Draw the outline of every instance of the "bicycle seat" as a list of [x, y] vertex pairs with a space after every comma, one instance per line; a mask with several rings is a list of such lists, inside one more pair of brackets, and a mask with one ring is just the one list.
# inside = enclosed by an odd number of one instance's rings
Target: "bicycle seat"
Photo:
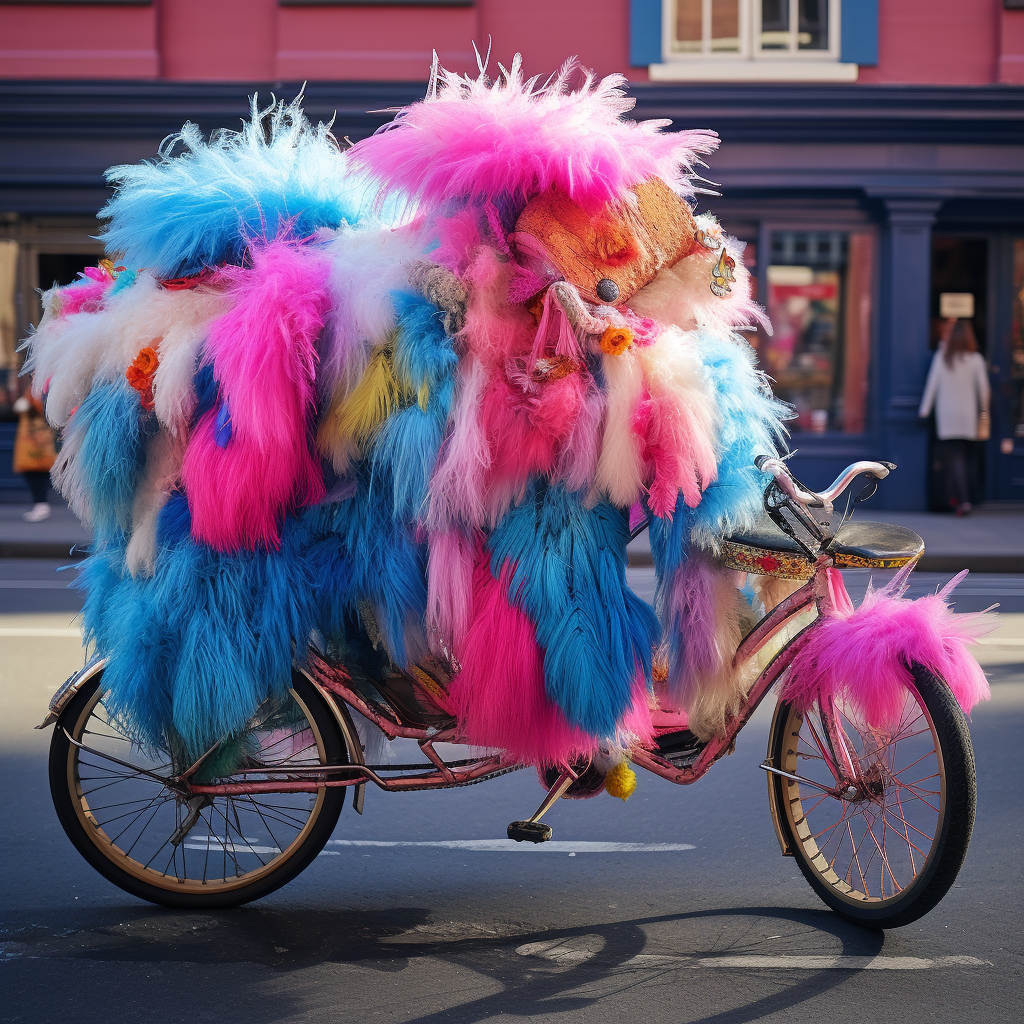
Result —
[[[813, 561], [795, 540], [778, 528], [767, 515], [763, 514], [752, 528], [730, 536], [723, 542], [723, 558], [728, 567], [757, 574], [790, 579], [807, 579], [813, 574]], [[835, 566], [841, 568], [898, 569], [920, 556], [924, 549], [923, 540], [914, 531], [894, 525], [865, 521], [847, 523], [839, 531], [831, 547]]]

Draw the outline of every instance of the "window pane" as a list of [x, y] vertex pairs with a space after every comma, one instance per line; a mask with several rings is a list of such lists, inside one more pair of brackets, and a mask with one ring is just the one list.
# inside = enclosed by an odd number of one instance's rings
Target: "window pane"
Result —
[[793, 431], [862, 433], [865, 428], [871, 316], [873, 242], [872, 235], [840, 232], [777, 232], [772, 235], [770, 261], [767, 271], [767, 307], [774, 329], [774, 337], [761, 339], [759, 353], [764, 370], [775, 380], [778, 397], [795, 405], [798, 419], [792, 424]]
[[789, 0], [761, 0], [761, 32], [760, 45], [762, 49], [789, 49]]
[[702, 0], [676, 0], [676, 48], [685, 52], [700, 52], [702, 48]]
[[738, 52], [740, 48], [739, 29], [739, 0], [712, 0], [711, 7], [711, 50], [719, 52]]
[[828, 0], [798, 0], [799, 15], [798, 38], [798, 45], [800, 50], [828, 50]]

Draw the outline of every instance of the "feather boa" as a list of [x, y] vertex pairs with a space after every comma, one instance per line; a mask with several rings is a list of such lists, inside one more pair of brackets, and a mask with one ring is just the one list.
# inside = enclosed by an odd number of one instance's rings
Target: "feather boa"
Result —
[[979, 701], [989, 699], [991, 692], [983, 671], [967, 648], [996, 625], [985, 613], [954, 615], [948, 603], [949, 594], [967, 573], [956, 576], [940, 592], [912, 601], [902, 597], [912, 566], [902, 571], [882, 590], [870, 589], [858, 609], [838, 610], [812, 631], [792, 662], [779, 695], [804, 710], [823, 697], [837, 697], [849, 702], [868, 727], [880, 730], [892, 728], [902, 716], [908, 687], [914, 683], [907, 665], [916, 661], [946, 682], [966, 715]]
[[[394, 188], [430, 206], [439, 207], [453, 199], [479, 205], [499, 195], [518, 199], [556, 188], [590, 210], [625, 197], [629, 187], [657, 175], [682, 190], [689, 186], [687, 173], [700, 156], [714, 150], [718, 137], [705, 131], [663, 133], [667, 120], [633, 122], [624, 118], [635, 102], [625, 96], [626, 79], [614, 74], [598, 82], [571, 60], [542, 87], [536, 79], [524, 80], [518, 55], [493, 84], [482, 71], [478, 78], [462, 77], [435, 67], [432, 87], [426, 99], [405, 109], [388, 129], [358, 143], [349, 156], [386, 182], [388, 191]], [[577, 74], [583, 79], [576, 90], [570, 86]]]
[[347, 171], [347, 161], [326, 125], [311, 126], [302, 113], [299, 98], [292, 103], [276, 102], [261, 111], [254, 96], [251, 102], [251, 117], [240, 132], [218, 131], [206, 142], [196, 124], [186, 124], [181, 132], [166, 139], [155, 162], [112, 167], [106, 175], [117, 191], [99, 215], [109, 222], [102, 235], [108, 251], [120, 253], [130, 266], [145, 267], [154, 276], [166, 279], [198, 274], [205, 269], [225, 263], [238, 264], [252, 240], [277, 238], [284, 231], [302, 240], [321, 227], [334, 227], [357, 219], [363, 193]]
[[[278, 547], [281, 517], [290, 508], [316, 503], [324, 493], [319, 464], [310, 451], [307, 422], [313, 406], [316, 344], [328, 310], [327, 263], [316, 250], [281, 241], [255, 249], [252, 268], [224, 270], [234, 308], [211, 325], [207, 346], [220, 392], [220, 409], [204, 413], [187, 443], [182, 474], [191, 509], [193, 537], [222, 551], [261, 546]], [[226, 441], [218, 433], [227, 418], [231, 434]]]
[[572, 724], [596, 738], [613, 738], [633, 700], [632, 683], [637, 665], [649, 680], [652, 654], [660, 632], [653, 610], [631, 592], [625, 581], [625, 548], [628, 537], [626, 514], [604, 503], [586, 511], [575, 496], [559, 487], [532, 485], [524, 501], [503, 518], [488, 540], [492, 573], [500, 576], [506, 562], [514, 567], [509, 578], [509, 599], [536, 624], [538, 641], [544, 649], [545, 686], [547, 694]]

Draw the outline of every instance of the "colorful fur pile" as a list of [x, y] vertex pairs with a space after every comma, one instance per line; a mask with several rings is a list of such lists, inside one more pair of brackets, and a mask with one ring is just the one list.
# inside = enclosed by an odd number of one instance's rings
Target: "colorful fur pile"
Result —
[[[28, 345], [28, 369], [65, 441], [55, 482], [95, 530], [96, 544], [83, 572], [86, 634], [106, 658], [111, 705], [142, 741], [159, 745], [173, 730], [191, 756], [243, 726], [261, 700], [288, 687], [291, 660], [318, 634], [354, 659], [373, 648], [402, 669], [429, 652], [451, 666], [450, 706], [468, 743], [504, 748], [507, 758], [551, 766], [651, 743], [654, 704], [690, 712], [698, 734], [715, 733], [744, 693], [730, 666], [738, 630], [736, 579], [714, 557], [722, 537], [755, 517], [764, 483], [753, 461], [782, 447], [784, 407], [775, 402], [737, 330], [757, 316], [738, 247], [709, 216], [690, 214], [693, 166], [717, 144], [710, 132], [665, 132], [666, 122], [633, 123], [620, 76], [596, 82], [568, 63], [547, 85], [521, 79], [518, 60], [494, 82], [435, 72], [427, 98], [402, 112], [387, 129], [342, 153], [325, 126], [309, 126], [294, 103], [259, 111], [240, 133], [220, 133], [207, 143], [191, 125], [153, 163], [110, 172], [118, 191], [103, 212], [111, 261], [75, 285], [46, 294], [46, 315]], [[613, 268], [634, 294], [623, 296], [613, 280], [574, 285], [523, 210], [546, 194], [566, 217], [588, 225], [580, 266]], [[660, 615], [630, 591], [624, 574], [630, 522], [640, 509], [650, 515]], [[651, 181], [681, 227], [675, 240], [644, 228], [640, 188]], [[655, 696], [651, 661], [664, 636], [670, 656], [669, 681]]]

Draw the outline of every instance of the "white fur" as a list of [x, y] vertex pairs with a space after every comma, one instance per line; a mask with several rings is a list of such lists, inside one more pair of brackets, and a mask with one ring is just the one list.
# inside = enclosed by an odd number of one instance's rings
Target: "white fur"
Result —
[[195, 406], [195, 396], [193, 382], [198, 354], [207, 336], [210, 324], [229, 309], [230, 301], [224, 294], [200, 288], [178, 292], [163, 292], [162, 296], [173, 296], [176, 301], [165, 304], [166, 311], [174, 316], [164, 332], [158, 350], [159, 364], [153, 378], [153, 395], [155, 412], [161, 425], [176, 434], [185, 432]]
[[417, 233], [409, 227], [394, 229], [382, 227], [354, 228], [344, 226], [336, 232], [322, 232], [320, 237], [329, 238], [325, 250], [331, 265], [329, 285], [333, 299], [326, 346], [319, 373], [321, 396], [334, 395], [338, 401], [357, 383], [366, 367], [371, 350], [385, 343], [395, 326], [395, 311], [389, 293], [409, 289], [409, 265], [422, 256], [422, 245]]
[[[730, 294], [719, 298], [710, 289], [712, 271], [719, 259], [719, 253], [700, 250], [669, 267], [663, 268], [651, 282], [633, 296], [629, 304], [637, 315], [653, 318], [666, 325], [672, 324], [684, 330], [696, 329], [727, 330], [750, 325], [756, 320], [767, 326], [763, 311], [751, 300], [750, 273], [742, 264], [743, 244], [723, 234], [724, 245], [735, 261], [735, 280], [730, 287]], [[696, 218], [698, 226], [710, 232], [717, 229], [717, 223], [709, 215]]]
[[629, 507], [641, 498], [644, 490], [646, 468], [641, 455], [641, 441], [633, 428], [635, 415], [643, 394], [643, 370], [638, 356], [639, 348], [635, 346], [621, 355], [603, 354], [602, 361], [604, 374], [607, 385], [607, 403], [601, 448], [594, 486], [607, 494], [612, 503], [622, 507]]
[[184, 451], [181, 437], [161, 429], [148, 444], [145, 474], [136, 490], [132, 516], [132, 534], [126, 550], [126, 564], [129, 572], [134, 576], [153, 574], [157, 552], [156, 531], [159, 513], [177, 484], [180, 473]]

